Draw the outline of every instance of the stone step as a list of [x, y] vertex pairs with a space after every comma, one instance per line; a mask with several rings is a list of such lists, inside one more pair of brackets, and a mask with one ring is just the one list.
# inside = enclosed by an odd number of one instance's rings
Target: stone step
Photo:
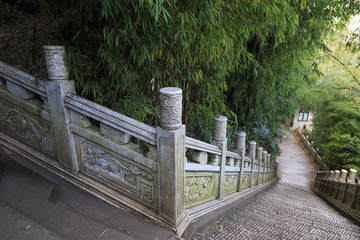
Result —
[[27, 217], [16, 211], [10, 207], [6, 206], [4, 203], [0, 202], [0, 235], [2, 239], [14, 240], [17, 239], [24, 239], [31, 240], [29, 239], [46, 240], [59, 240], [64, 239], [55, 233], [46, 228], [40, 224]]
[[[7, 167], [4, 172], [0, 177], [0, 201], [1, 205], [0, 224], [0, 236], [8, 236], [4, 239], [86, 239], [108, 239], [114, 240], [119, 239], [123, 240], [142, 239], [167, 239], [172, 236], [172, 232], [167, 229], [155, 224], [143, 216], [139, 216], [121, 209], [117, 209], [64, 181], [53, 183], [45, 179], [28, 169], [10, 162], [7, 159], [6, 163]], [[37, 236], [43, 233], [49, 238], [41, 238]]]

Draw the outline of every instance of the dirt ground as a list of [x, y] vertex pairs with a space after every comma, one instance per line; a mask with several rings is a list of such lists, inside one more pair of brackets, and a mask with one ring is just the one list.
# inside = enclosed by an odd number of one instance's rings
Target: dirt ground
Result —
[[43, 16], [31, 6], [22, 4], [23, 1], [18, 1], [18, 3], [10, 3], [15, 1], [0, 1], [0, 60], [6, 63], [21, 69], [26, 72], [33, 74], [39, 73], [44, 67], [44, 61], [42, 55], [42, 45], [50, 45], [59, 44], [60, 42], [56, 36], [57, 36], [56, 28], [50, 24], [50, 18], [47, 16]]

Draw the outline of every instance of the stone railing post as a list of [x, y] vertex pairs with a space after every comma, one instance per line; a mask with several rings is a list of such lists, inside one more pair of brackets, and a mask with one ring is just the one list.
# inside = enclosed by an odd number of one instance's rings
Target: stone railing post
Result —
[[159, 172], [158, 171], [159, 183], [159, 215], [164, 219], [174, 226], [178, 226], [180, 223], [184, 215], [184, 208], [185, 204], [184, 187], [185, 177], [184, 173], [185, 145], [185, 125], [182, 125], [182, 91], [180, 88], [170, 87], [160, 89], [160, 102], [160, 127], [157, 128], [157, 144]]
[[347, 203], [345, 202], [349, 201], [349, 207], [353, 208], [355, 202], [357, 190], [358, 190], [358, 184], [356, 184], [355, 180], [357, 172], [358, 171], [354, 169], [350, 169], [347, 179], [347, 182], [346, 193], [344, 194], [348, 194], [347, 201], [345, 199], [344, 202]]
[[68, 81], [69, 75], [64, 62], [65, 52], [65, 46], [45, 46], [43, 47], [49, 81], [45, 84], [50, 111], [55, 135], [58, 157], [60, 164], [74, 172], [78, 171], [73, 141], [73, 137], [69, 129], [69, 114], [64, 105], [64, 98], [67, 92], [75, 93], [74, 81]]
[[357, 172], [358, 171], [354, 169], [350, 169], [347, 179], [347, 183], [354, 184], [355, 184], [355, 179]]
[[235, 148], [238, 153], [241, 157], [240, 172], [238, 180], [238, 186], [237, 190], [238, 192], [241, 191], [241, 180], [243, 176], [244, 163], [245, 153], [246, 134], [245, 132], [237, 132], [236, 135], [236, 139]]
[[[269, 174], [269, 164], [267, 162], [267, 152], [265, 149], [262, 154], [263, 154], [262, 159], [264, 163], [264, 176], [267, 180], [268, 182], [270, 177]], [[265, 179], [264, 180], [265, 182]]]
[[251, 170], [250, 181], [249, 179], [250, 185], [250, 189], [253, 185], [253, 180], [255, 164], [256, 160], [255, 162], [255, 156], [256, 142], [252, 140], [251, 139], [248, 143], [248, 157], [251, 158], [252, 162]]
[[258, 180], [257, 182], [259, 186], [260, 183], [260, 178], [262, 167], [262, 155], [263, 149], [262, 147], [258, 147], [256, 150], [256, 159], [257, 159], [259, 163], [258, 174]]
[[219, 185], [218, 194], [218, 198], [221, 199], [224, 193], [225, 175], [226, 158], [227, 148], [226, 128], [227, 126], [227, 118], [228, 117], [219, 115], [214, 117], [213, 128], [213, 139], [211, 143], [217, 146], [221, 149], [222, 152], [221, 157], [220, 168]]
[[335, 171], [331, 170], [329, 175], [329, 179], [327, 180], [329, 180], [327, 188], [325, 193], [329, 194], [330, 196], [331, 192], [334, 182]]

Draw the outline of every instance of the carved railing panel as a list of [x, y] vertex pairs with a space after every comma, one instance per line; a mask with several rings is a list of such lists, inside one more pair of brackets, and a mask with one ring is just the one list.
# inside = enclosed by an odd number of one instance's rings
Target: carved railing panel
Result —
[[237, 191], [239, 179], [239, 174], [237, 173], [226, 173], [225, 176], [225, 181], [224, 192], [227, 194], [232, 193]]
[[215, 199], [217, 197], [218, 179], [218, 173], [201, 172], [193, 173], [186, 173], [185, 180], [185, 203], [186, 207], [190, 207], [211, 200]]
[[[34, 148], [42, 152], [55, 159], [57, 158], [57, 152], [54, 137], [54, 133], [49, 114], [43, 108], [44, 102], [33, 98], [35, 94], [27, 90], [26, 95], [30, 98], [24, 97], [18, 97], [25, 92], [14, 92], [14, 88], [18, 87], [24, 90], [26, 90], [15, 84], [11, 83], [6, 85], [0, 85], [0, 127], [1, 131]], [[13, 92], [9, 91], [8, 86], [13, 87]]]
[[149, 207], [156, 209], [157, 203], [156, 195], [157, 175], [155, 171], [135, 162], [127, 156], [122, 155], [121, 152], [115, 152], [103, 147], [96, 143], [82, 137], [76, 136], [77, 149], [80, 149], [79, 162], [81, 164], [80, 171], [86, 175], [94, 179], [102, 182], [106, 185], [135, 200], [140, 202]]

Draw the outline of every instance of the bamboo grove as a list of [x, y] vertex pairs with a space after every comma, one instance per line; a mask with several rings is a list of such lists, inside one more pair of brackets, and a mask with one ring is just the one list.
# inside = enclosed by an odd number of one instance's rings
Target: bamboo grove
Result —
[[277, 144], [282, 136], [280, 129], [283, 123], [297, 106], [297, 90], [309, 81], [309, 76], [317, 71], [317, 64], [311, 64], [312, 54], [323, 48], [323, 38], [326, 33], [358, 11], [358, 1], [294, 0], [202, 0], [198, 1], [188, 0], [60, 0], [44, 1], [35, 1], [39, 9], [51, 19], [59, 31], [59, 35], [69, 51], [68, 63], [79, 93], [99, 103], [132, 117], [153, 125], [158, 125], [157, 93], [161, 87], [175, 86], [183, 89], [184, 103], [183, 122], [187, 125], [188, 133], [197, 138], [208, 141], [211, 137], [212, 117], [219, 114], [229, 116], [229, 145], [235, 131], [246, 130], [250, 137], [257, 141], [274, 153], [278, 152]]

